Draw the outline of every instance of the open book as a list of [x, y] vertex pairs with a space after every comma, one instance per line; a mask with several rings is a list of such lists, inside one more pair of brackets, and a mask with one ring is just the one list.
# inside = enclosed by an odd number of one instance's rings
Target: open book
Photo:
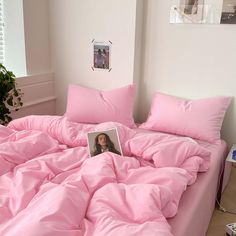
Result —
[[114, 128], [113, 129], [101, 131], [91, 132], [87, 133], [88, 146], [89, 152], [91, 156], [92, 157], [107, 151], [115, 153], [121, 155], [123, 155], [117, 130], [118, 129]]

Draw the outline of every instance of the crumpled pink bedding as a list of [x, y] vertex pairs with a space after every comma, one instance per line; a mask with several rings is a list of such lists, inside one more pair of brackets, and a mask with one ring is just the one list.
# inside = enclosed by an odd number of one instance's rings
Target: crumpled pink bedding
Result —
[[[189, 138], [159, 133], [138, 132], [118, 123], [109, 122], [96, 125], [72, 123], [59, 116], [29, 116], [12, 121], [7, 127], [0, 126], [0, 236], [14, 236], [18, 235], [31, 236], [128, 236], [169, 236], [173, 235], [167, 219], [175, 216], [178, 212], [178, 205], [181, 197], [188, 185], [194, 184], [198, 173], [208, 171], [211, 153]], [[124, 156], [106, 152], [93, 157], [88, 156], [86, 132], [110, 129], [115, 127], [117, 128]]]

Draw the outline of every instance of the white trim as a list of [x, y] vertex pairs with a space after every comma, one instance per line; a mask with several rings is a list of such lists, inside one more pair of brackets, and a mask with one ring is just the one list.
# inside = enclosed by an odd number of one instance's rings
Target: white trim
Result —
[[21, 109], [32, 106], [37, 105], [43, 103], [49, 102], [55, 100], [56, 100], [56, 96], [50, 96], [52, 97], [47, 97], [42, 99], [38, 99], [34, 101], [30, 102], [25, 102], [24, 105], [19, 109]]
[[21, 87], [22, 87], [30, 85], [34, 85], [43, 83], [48, 82], [54, 82], [53, 74], [55, 74], [52, 72], [47, 72], [38, 74], [30, 75], [19, 77], [16, 78], [16, 81], [20, 88]]
[[[34, 106], [36, 106], [43, 103], [50, 102], [54, 100], [56, 100], [56, 96], [50, 96], [52, 97], [47, 97], [42, 99], [38, 99], [31, 102], [25, 102], [22, 107], [19, 107], [19, 110], [23, 110], [22, 109]], [[10, 109], [10, 112], [15, 112], [15, 108], [13, 107], [8, 108]]]

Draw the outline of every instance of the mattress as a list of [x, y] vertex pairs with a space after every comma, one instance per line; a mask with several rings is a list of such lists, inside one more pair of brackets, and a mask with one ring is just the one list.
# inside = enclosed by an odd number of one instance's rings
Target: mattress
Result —
[[[208, 171], [204, 173], [199, 173], [197, 180], [194, 184], [188, 187], [186, 191], [183, 195], [180, 202], [178, 212], [176, 216], [168, 220], [168, 221], [172, 228], [172, 233], [176, 236], [185, 236], [189, 235], [194, 236], [203, 236], [206, 234], [208, 227], [215, 205], [217, 195], [218, 191], [222, 192], [228, 181], [229, 177], [230, 169], [230, 165], [225, 165], [225, 159], [227, 155], [228, 148], [226, 142], [222, 141], [216, 144], [212, 144], [201, 142], [199, 143], [206, 148], [211, 151], [211, 160], [210, 167]], [[225, 179], [221, 188], [220, 186], [220, 180]], [[224, 173], [224, 178], [220, 178]], [[225, 167], [225, 171], [223, 172], [224, 167]]]

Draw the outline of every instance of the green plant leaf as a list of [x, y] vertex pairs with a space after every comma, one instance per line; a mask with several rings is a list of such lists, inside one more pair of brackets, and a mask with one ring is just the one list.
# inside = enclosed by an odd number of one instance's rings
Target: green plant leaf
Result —
[[23, 106], [22, 98], [23, 94], [20, 89], [19, 90], [16, 86], [16, 78], [13, 72], [7, 70], [4, 65], [0, 63], [0, 124], [7, 125], [12, 119], [10, 115], [10, 109], [7, 107], [14, 107], [15, 110], [19, 110], [20, 109], [18, 108]]
[[7, 101], [7, 103], [9, 106], [13, 106], [13, 97], [9, 97]]

